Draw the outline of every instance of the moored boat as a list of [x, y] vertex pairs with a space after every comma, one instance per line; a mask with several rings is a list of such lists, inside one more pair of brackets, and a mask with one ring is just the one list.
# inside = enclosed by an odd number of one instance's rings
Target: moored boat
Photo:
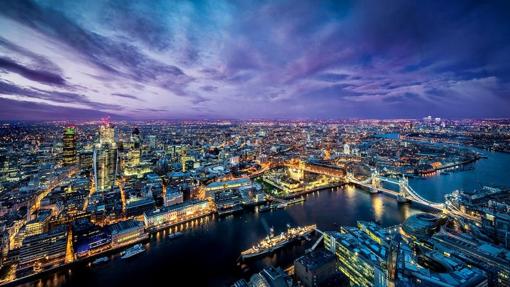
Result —
[[108, 257], [105, 256], [103, 257], [98, 258], [93, 261], [92, 260], [92, 265], [97, 265], [102, 264], [108, 262], [109, 258], [108, 260]]
[[123, 259], [127, 259], [137, 255], [144, 252], [145, 250], [145, 248], [141, 245], [143, 244], [137, 244], [129, 248], [121, 253], [121, 258]]
[[287, 231], [275, 236], [273, 228], [271, 228], [269, 236], [267, 236], [256, 245], [246, 250], [241, 253], [242, 260], [263, 255], [274, 251], [285, 246], [287, 244], [295, 240], [303, 238], [308, 235], [312, 233], [315, 229], [317, 225], [307, 225], [309, 226], [298, 227], [292, 228], [288, 227]]

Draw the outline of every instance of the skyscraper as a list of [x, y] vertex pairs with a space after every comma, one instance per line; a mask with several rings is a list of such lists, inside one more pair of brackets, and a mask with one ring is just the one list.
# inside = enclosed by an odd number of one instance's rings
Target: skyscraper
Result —
[[77, 163], [76, 139], [76, 131], [74, 127], [67, 127], [64, 129], [63, 138], [63, 161], [65, 166], [73, 165]]
[[99, 133], [99, 142], [101, 145], [104, 144], [112, 144], [116, 141], [114, 139], [115, 137], [115, 132], [114, 128], [110, 123], [106, 122], [100, 126]]
[[118, 174], [119, 162], [117, 146], [114, 140], [114, 128], [107, 123], [100, 126], [99, 133], [99, 143], [94, 147], [93, 156], [93, 164], [94, 180], [96, 191], [101, 192], [108, 191], [112, 189], [115, 183], [116, 178]]
[[138, 128], [134, 128], [132, 132], [131, 137], [132, 148], [136, 149], [140, 149], [141, 145], [140, 147], [141, 141], [140, 132]]
[[141, 153], [141, 141], [140, 132], [138, 128], [134, 128], [131, 135], [131, 148], [128, 154], [129, 164], [132, 166], [136, 166], [140, 163]]

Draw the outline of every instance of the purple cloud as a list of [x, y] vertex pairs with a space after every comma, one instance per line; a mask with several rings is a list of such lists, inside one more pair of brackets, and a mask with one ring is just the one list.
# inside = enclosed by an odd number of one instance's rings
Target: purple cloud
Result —
[[444, 117], [505, 117], [510, 115], [502, 106], [510, 105], [510, 19], [508, 1], [437, 1], [415, 2], [396, 0], [383, 3], [379, 1], [248, 1], [238, 2], [224, 1], [184, 2], [164, 1], [88, 1], [68, 1], [53, 6], [50, 2], [0, 1], [0, 70], [2, 77], [0, 95], [3, 99], [44, 102], [64, 109], [73, 105], [105, 112], [114, 110], [128, 118], [190, 118], [194, 117], [267, 118], [419, 117], [430, 113]]

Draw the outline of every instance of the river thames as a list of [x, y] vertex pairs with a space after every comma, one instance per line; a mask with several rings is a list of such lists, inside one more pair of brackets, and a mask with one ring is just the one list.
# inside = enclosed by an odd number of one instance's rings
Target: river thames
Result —
[[[397, 204], [396, 200], [381, 194], [372, 195], [364, 191], [351, 187], [326, 190], [307, 195], [305, 202], [282, 209], [262, 213], [247, 211], [238, 215], [222, 218], [212, 218], [183, 227], [185, 236], [175, 240], [166, 239], [167, 232], [161, 232], [153, 236], [146, 245], [147, 252], [129, 260], [121, 260], [118, 255], [111, 255], [108, 263], [98, 267], [78, 266], [49, 275], [24, 285], [33, 286], [156, 286], [164, 282], [186, 282], [186, 286], [228, 286], [240, 278], [246, 278], [268, 265], [276, 265], [285, 268], [291, 265], [294, 259], [303, 254], [311, 242], [306, 242], [289, 246], [271, 255], [245, 263], [239, 263], [238, 258], [241, 251], [250, 247], [269, 233], [270, 226], [277, 232], [285, 231], [287, 224], [294, 225], [316, 224], [320, 230], [332, 230], [341, 225], [355, 225], [357, 220], [369, 220], [378, 222], [384, 226], [399, 224], [409, 216], [422, 210], [418, 206]], [[510, 186], [510, 178], [508, 168], [510, 164], [510, 154], [479, 151], [488, 158], [477, 162], [472, 170], [452, 172], [446, 175], [438, 175], [423, 179], [410, 179], [410, 185], [425, 198], [437, 202], [442, 201], [445, 194], [457, 189], [471, 190], [484, 185], [503, 185]]]

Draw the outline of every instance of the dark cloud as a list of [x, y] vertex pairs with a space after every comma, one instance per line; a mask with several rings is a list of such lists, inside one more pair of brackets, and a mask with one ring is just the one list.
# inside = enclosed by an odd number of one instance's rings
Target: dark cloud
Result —
[[55, 85], [65, 85], [66, 83], [64, 79], [59, 75], [47, 71], [37, 70], [31, 69], [17, 63], [7, 58], [0, 57], [0, 69], [1, 69], [13, 72], [33, 81], [41, 82], [46, 84]]
[[90, 107], [91, 108], [101, 110], [122, 110], [122, 106], [111, 104], [102, 103], [96, 102], [90, 100], [86, 97], [82, 95], [69, 92], [51, 91], [47, 91], [35, 88], [22, 88], [15, 85], [11, 83], [0, 81], [0, 94], [11, 95], [16, 95], [23, 96], [34, 99], [40, 99], [50, 101], [55, 103], [78, 104]]
[[113, 96], [115, 96], [123, 98], [138, 100], [141, 100], [135, 96], [130, 95], [126, 94], [116, 93], [112, 93]]
[[82, 55], [86, 57], [97, 66], [112, 74], [129, 78], [136, 81], [140, 81], [155, 80], [160, 77], [165, 77], [167, 81], [171, 80], [175, 83], [182, 83], [190, 80], [180, 68], [153, 60], [144, 55], [138, 48], [132, 45], [126, 40], [122, 41], [118, 41], [102, 36], [99, 34], [86, 30], [58, 11], [50, 8], [43, 9], [32, 1], [4, 1], [0, 2], [0, 8], [3, 14], [41, 31], [50, 37], [56, 38], [74, 48]]

